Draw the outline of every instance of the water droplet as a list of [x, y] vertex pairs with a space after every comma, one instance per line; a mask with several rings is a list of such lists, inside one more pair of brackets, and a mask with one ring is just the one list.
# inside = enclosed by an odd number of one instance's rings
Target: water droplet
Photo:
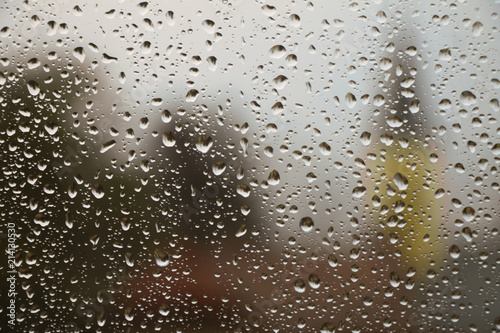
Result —
[[210, 20], [211, 19], [207, 19], [203, 21], [202, 25], [205, 32], [209, 34], [213, 34], [215, 31], [215, 25], [214, 21]]
[[399, 190], [406, 190], [408, 186], [408, 181], [406, 177], [400, 173], [396, 173], [393, 178], [394, 183], [395, 183]]
[[213, 56], [209, 56], [207, 59], [208, 65], [208, 69], [211, 71], [216, 71], [217, 67], [217, 58]]
[[274, 45], [269, 51], [270, 57], [274, 59], [279, 59], [283, 57], [286, 53], [286, 49], [284, 46], [280, 45]]
[[402, 126], [403, 125], [403, 121], [397, 116], [396, 115], [392, 115], [387, 117], [386, 121], [389, 126], [393, 128], [398, 128]]
[[366, 146], [368, 146], [371, 142], [371, 133], [366, 131], [362, 133], [360, 137], [361, 143]]
[[271, 171], [268, 177], [267, 181], [269, 185], [278, 185], [280, 181], [280, 177], [279, 173], [275, 170]]
[[328, 257], [328, 262], [331, 267], [335, 267], [339, 265], [338, 260], [335, 255], [331, 254]]
[[358, 186], [353, 189], [352, 195], [356, 198], [360, 198], [366, 194], [366, 187], [362, 186]]
[[477, 21], [472, 25], [472, 31], [473, 35], [477, 37], [481, 35], [483, 28], [483, 24], [481, 22]]
[[357, 101], [355, 96], [351, 93], [347, 93], [345, 97], [345, 99], [347, 107], [352, 108], [355, 106]]
[[284, 88], [288, 81], [288, 79], [287, 77], [283, 75], [279, 75], [273, 79], [273, 81], [275, 85], [276, 89], [280, 90]]
[[162, 303], [159, 308], [159, 311], [160, 315], [165, 316], [166, 316], [170, 313], [170, 309], [168, 305], [164, 303]]
[[223, 162], [215, 162], [213, 166], [212, 165], [212, 170], [215, 175], [219, 175], [223, 173], [225, 171], [226, 167], [225, 163]]
[[308, 217], [303, 217], [300, 221], [299, 225], [302, 231], [307, 232], [305, 233], [311, 232], [314, 226], [314, 222], [313, 222], [312, 218]]
[[186, 98], [185, 98], [187, 102], [195, 102], [197, 99], [199, 95], [199, 91], [195, 89], [190, 89], [186, 95]]
[[373, 101], [374, 105], [378, 107], [379, 106], [381, 106], [385, 104], [385, 97], [382, 95], [378, 94], [374, 96]]
[[156, 249], [154, 252], [155, 261], [158, 266], [161, 267], [166, 267], [170, 262], [170, 258], [169, 254], [164, 251], [160, 249]]
[[162, 140], [163, 144], [167, 147], [171, 147], [175, 146], [176, 142], [175, 138], [172, 132], [168, 131], [170, 132], [164, 132], [162, 136]]
[[441, 49], [439, 52], [439, 59], [444, 61], [448, 61], [451, 60], [451, 52], [449, 48], [444, 48], [446, 49]]
[[320, 284], [321, 282], [319, 278], [316, 274], [310, 274], [308, 279], [309, 285], [312, 287], [310, 288], [316, 289], [320, 287]]
[[75, 198], [77, 194], [76, 188], [76, 184], [74, 182], [69, 186], [68, 191], [68, 196], [71, 198]]
[[473, 220], [474, 220], [475, 215], [475, 211], [472, 207], [468, 206], [470, 207], [465, 207], [462, 212], [462, 215], [464, 219], [468, 222], [470, 222]]
[[54, 135], [57, 131], [59, 128], [59, 127], [56, 123], [52, 122], [48, 122], [50, 123], [46, 123], [44, 126], [45, 129], [49, 135]]
[[265, 15], [270, 16], [274, 15], [276, 12], [276, 7], [275, 7], [271, 5], [265, 5], [261, 7], [262, 10]]
[[164, 123], [168, 123], [170, 122], [172, 118], [171, 114], [168, 110], [164, 110], [162, 113], [161, 118]]
[[100, 199], [104, 197], [105, 193], [102, 186], [100, 184], [96, 184], [92, 189], [92, 194], [93, 194], [95, 198]]
[[133, 254], [130, 252], [126, 252], [125, 255], [125, 261], [128, 267], [133, 267], [135, 263], [135, 259]]
[[41, 62], [36, 58], [31, 58], [27, 63], [28, 69], [33, 69], [38, 68], [41, 64]]
[[459, 258], [460, 254], [460, 250], [458, 246], [456, 245], [452, 245], [449, 250], [449, 253], [452, 258], [455, 259]]
[[244, 224], [243, 223], [237, 231], [235, 235], [237, 237], [241, 237], [247, 233], [247, 226]]
[[213, 141], [211, 137], [207, 135], [203, 135], [199, 137], [197, 142], [196, 145], [197, 150], [201, 152], [202, 153], [206, 153], [209, 151], [213, 144]]
[[83, 48], [84, 47], [78, 47], [73, 50], [73, 55], [82, 63], [84, 62], [85, 58], [85, 52]]
[[301, 279], [297, 279], [299, 280], [294, 281], [293, 286], [294, 286], [294, 290], [299, 293], [304, 293], [306, 289], [306, 285], [305, 282]]
[[461, 93], [460, 98], [461, 103], [466, 106], [469, 106], [476, 103], [476, 96], [471, 92], [466, 90]]
[[326, 156], [330, 155], [331, 153], [331, 147], [325, 142], [323, 142], [319, 144], [319, 149], [321, 153], [322, 154]]
[[290, 23], [291, 26], [295, 27], [299, 27], [300, 25], [300, 17], [296, 14], [291, 14], [289, 19]]
[[37, 82], [33, 81], [29, 81], [27, 85], [28, 90], [31, 95], [35, 96], [39, 94], [40, 92], [40, 88]]
[[384, 57], [384, 59], [383, 57], [379, 63], [380, 68], [383, 70], [390, 70], [388, 69], [392, 68], [392, 60]]
[[251, 193], [251, 191], [249, 187], [245, 184], [238, 184], [237, 187], [237, 193], [244, 197], [249, 197]]
[[107, 142], [102, 144], [100, 150], [101, 153], [104, 153], [109, 150], [116, 145], [116, 141], [115, 140], [111, 140]]
[[445, 190], [441, 188], [437, 190], [436, 189], [435, 195], [434, 195], [436, 199], [438, 199], [444, 196], [445, 194]]

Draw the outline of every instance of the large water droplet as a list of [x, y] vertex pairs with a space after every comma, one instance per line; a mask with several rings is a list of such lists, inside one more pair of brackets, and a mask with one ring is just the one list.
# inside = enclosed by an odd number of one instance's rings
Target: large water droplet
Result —
[[166, 267], [170, 262], [170, 255], [161, 249], [156, 249], [154, 252], [155, 261], [158, 266], [161, 267]]
[[280, 176], [278, 172], [279, 171], [274, 170], [272, 171], [271, 171], [268, 177], [267, 181], [269, 185], [278, 185], [280, 181]]
[[270, 57], [276, 59], [282, 58], [286, 53], [286, 49], [284, 46], [280, 45], [274, 45], [269, 51]]
[[209, 151], [213, 144], [213, 141], [211, 137], [207, 135], [203, 135], [199, 137], [197, 142], [196, 145], [197, 150], [203, 153], [207, 153]]
[[314, 226], [314, 223], [311, 217], [303, 217], [300, 221], [299, 225], [302, 231], [307, 232], [305, 233], [311, 232]]
[[394, 183], [395, 183], [399, 190], [406, 190], [408, 187], [408, 181], [406, 177], [400, 173], [396, 173], [393, 178]]
[[35, 96], [39, 94], [40, 92], [40, 88], [37, 82], [33, 81], [29, 81], [27, 85], [28, 90], [31, 95]]

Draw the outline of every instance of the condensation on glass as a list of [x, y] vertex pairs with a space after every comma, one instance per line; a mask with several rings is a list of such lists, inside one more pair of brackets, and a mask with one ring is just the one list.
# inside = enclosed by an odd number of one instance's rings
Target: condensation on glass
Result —
[[2, 282], [1, 331], [25, 332], [500, 332], [499, 153], [499, 1], [300, 1], [113, 1], [25, 0], [0, 3], [0, 79], [1, 207]]

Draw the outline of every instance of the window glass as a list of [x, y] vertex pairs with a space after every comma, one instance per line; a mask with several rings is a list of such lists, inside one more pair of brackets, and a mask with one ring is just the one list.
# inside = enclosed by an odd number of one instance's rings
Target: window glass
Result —
[[499, 275], [500, 182], [497, 169], [500, 162], [498, 0], [426, 1], [245, 1], [241, 0], [171, 1], [23, 0], [0, 3], [0, 141], [2, 149], [1, 196], [2, 294], [1, 331], [25, 332], [500, 332]]

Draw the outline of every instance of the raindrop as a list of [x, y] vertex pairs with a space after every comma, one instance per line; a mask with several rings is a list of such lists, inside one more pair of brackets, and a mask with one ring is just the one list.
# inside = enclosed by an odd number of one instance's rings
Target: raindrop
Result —
[[36, 58], [31, 58], [27, 63], [28, 69], [33, 69], [38, 68], [41, 64], [41, 62]]
[[96, 184], [92, 189], [92, 194], [93, 194], [95, 198], [100, 199], [104, 197], [105, 193], [102, 186], [100, 184]]
[[388, 116], [386, 121], [389, 126], [393, 128], [398, 128], [402, 126], [403, 124], [403, 122], [398, 116], [394, 115], [390, 115], [392, 116]]
[[213, 141], [211, 137], [207, 135], [203, 135], [199, 137], [197, 142], [196, 145], [197, 150], [201, 152], [202, 153], [206, 153], [209, 151], [213, 144]]
[[362, 133], [360, 137], [361, 143], [366, 146], [368, 146], [371, 142], [371, 133], [366, 131]]
[[170, 131], [168, 132], [164, 132], [162, 136], [162, 140], [163, 144], [167, 147], [171, 147], [175, 146], [176, 142], [175, 138], [172, 132]]
[[44, 126], [45, 129], [49, 135], [54, 135], [57, 131], [59, 128], [59, 127], [56, 123], [52, 122], [48, 122], [50, 123], [46, 123]]
[[164, 123], [168, 123], [170, 122], [172, 118], [171, 113], [167, 110], [165, 110], [162, 112], [161, 119]]
[[274, 45], [269, 51], [270, 57], [274, 59], [278, 59], [283, 57], [286, 53], [286, 50], [284, 46], [280, 45]]
[[273, 79], [276, 89], [280, 90], [284, 88], [288, 81], [288, 79], [287, 77], [283, 75], [279, 75]]
[[203, 21], [202, 25], [205, 32], [209, 34], [213, 34], [215, 31], [215, 25], [214, 21], [210, 20], [211, 19], [207, 19]]
[[270, 16], [274, 15], [276, 12], [276, 7], [275, 7], [271, 5], [265, 5], [261, 7], [262, 11], [265, 15]]
[[296, 14], [291, 14], [289, 20], [290, 20], [290, 24], [294, 27], [299, 27], [300, 25], [300, 17]]
[[331, 147], [325, 142], [323, 142], [319, 144], [319, 149], [322, 154], [326, 156], [330, 155], [331, 153]]
[[458, 246], [456, 245], [452, 245], [449, 250], [449, 253], [452, 258], [455, 259], [459, 258], [460, 254], [460, 250]]
[[399, 190], [406, 190], [408, 187], [408, 181], [406, 177], [400, 173], [396, 173], [393, 178], [394, 183], [395, 183]]
[[380, 68], [383, 70], [389, 70], [392, 66], [392, 60], [388, 58], [382, 58], [380, 62], [379, 63]]
[[104, 153], [109, 150], [116, 145], [116, 141], [115, 140], [111, 140], [107, 142], [102, 144], [100, 150], [101, 153]]
[[186, 102], [195, 102], [197, 99], [199, 95], [199, 91], [195, 89], [192, 89], [188, 91], [186, 95]]
[[483, 24], [481, 22], [477, 21], [472, 25], [472, 31], [473, 35], [477, 37], [481, 35], [483, 28]]
[[269, 185], [278, 185], [280, 181], [280, 177], [279, 173], [275, 170], [271, 171], [268, 177], [267, 181]]
[[474, 219], [475, 215], [475, 210], [471, 207], [465, 207], [462, 212], [462, 215], [464, 219], [468, 222], [470, 222]]
[[308, 280], [310, 286], [314, 289], [318, 289], [320, 286], [320, 281], [319, 277], [315, 274], [310, 274]]
[[362, 186], [358, 186], [353, 189], [352, 195], [356, 198], [360, 198], [366, 194], [366, 187]]
[[356, 105], [356, 101], [357, 101], [355, 96], [351, 93], [347, 93], [345, 97], [347, 107], [352, 108]]
[[84, 62], [85, 58], [85, 52], [83, 48], [84, 47], [78, 47], [73, 50], [73, 55], [82, 63]]
[[311, 217], [303, 217], [300, 221], [299, 225], [301, 230], [307, 233], [312, 231], [313, 227], [314, 227], [314, 223]]
[[215, 162], [212, 167], [212, 170], [215, 175], [220, 175], [225, 171], [226, 167], [225, 163], [223, 162]]
[[35, 96], [39, 94], [40, 92], [40, 88], [38, 84], [34, 81], [29, 81], [27, 85], [28, 90], [31, 95]]
[[238, 230], [236, 232], [235, 236], [237, 237], [241, 237], [247, 233], [247, 226], [244, 224], [242, 224]]
[[154, 252], [155, 261], [158, 266], [161, 267], [166, 267], [170, 262], [170, 258], [169, 254], [160, 249], [156, 249]]
[[304, 293], [306, 289], [306, 283], [301, 279], [297, 279], [299, 280], [294, 281], [293, 286], [294, 286], [294, 290], [299, 293]]
[[461, 103], [466, 106], [469, 106], [476, 103], [476, 96], [471, 92], [466, 90], [461, 93], [460, 98]]
[[251, 192], [250, 188], [246, 185], [244, 184], [238, 184], [236, 189], [238, 194], [246, 198], [250, 196]]

